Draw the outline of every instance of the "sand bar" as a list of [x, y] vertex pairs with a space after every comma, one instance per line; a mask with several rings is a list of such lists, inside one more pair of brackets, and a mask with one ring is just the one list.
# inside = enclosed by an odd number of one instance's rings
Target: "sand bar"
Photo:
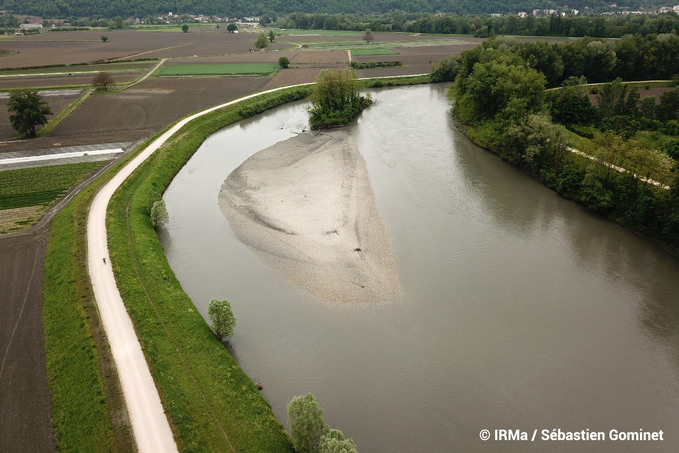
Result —
[[325, 301], [332, 303], [354, 303], [381, 302], [397, 291], [399, 286], [388, 237], [376, 207], [365, 163], [352, 138], [345, 130], [320, 133], [304, 133], [260, 151], [247, 160], [227, 177], [220, 192], [219, 203], [237, 237], [270, 266], [290, 280]]

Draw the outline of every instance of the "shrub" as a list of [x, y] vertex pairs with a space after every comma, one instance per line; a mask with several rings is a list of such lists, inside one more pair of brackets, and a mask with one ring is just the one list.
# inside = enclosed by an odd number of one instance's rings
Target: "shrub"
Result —
[[283, 69], [288, 68], [290, 63], [288, 58], [286, 57], [280, 57], [278, 61], [278, 65]]
[[163, 226], [169, 221], [169, 217], [164, 200], [161, 199], [154, 202], [151, 207], [150, 214], [151, 222], [154, 228], [158, 228]]
[[215, 334], [221, 339], [231, 337], [233, 334], [236, 321], [232, 311], [230, 303], [226, 300], [212, 299], [209, 304], [208, 311], [208, 315], [212, 323]]

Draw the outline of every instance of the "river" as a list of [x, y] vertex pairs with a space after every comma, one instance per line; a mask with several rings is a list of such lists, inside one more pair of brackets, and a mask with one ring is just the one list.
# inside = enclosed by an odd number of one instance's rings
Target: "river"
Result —
[[[383, 304], [328, 305], [278, 276], [237, 240], [218, 205], [219, 190], [227, 175], [253, 153], [308, 128], [304, 103], [290, 104], [226, 128], [210, 137], [181, 171], [164, 194], [171, 221], [159, 235], [176, 276], [205, 318], [211, 298], [229, 299], [238, 323], [229, 348], [247, 374], [264, 385], [263, 393], [281, 424], [286, 424], [285, 406], [293, 396], [312, 392], [323, 409], [326, 423], [354, 439], [361, 452], [525, 451], [530, 450], [570, 451], [587, 448], [621, 451], [673, 451], [679, 443], [679, 262], [651, 243], [561, 197], [513, 167], [470, 143], [453, 125], [444, 86], [431, 85], [373, 91], [375, 102], [349, 129], [365, 159], [380, 214], [390, 236], [402, 291]], [[542, 429], [569, 431], [664, 431], [664, 442], [548, 442], [540, 440]], [[495, 441], [495, 428], [538, 432], [535, 443]], [[492, 439], [483, 443], [478, 432], [491, 429]]]

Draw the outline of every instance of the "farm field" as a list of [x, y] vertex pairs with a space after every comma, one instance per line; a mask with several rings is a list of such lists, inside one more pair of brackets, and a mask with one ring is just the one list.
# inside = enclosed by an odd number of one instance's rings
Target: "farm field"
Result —
[[[0, 46], [18, 54], [9, 55], [0, 59], [0, 69], [57, 64], [89, 63], [98, 61], [127, 60], [144, 58], [153, 59], [187, 57], [195, 55], [218, 55], [238, 53], [246, 53], [254, 47], [255, 34], [232, 34], [220, 30], [208, 33], [146, 33], [134, 30], [65, 32], [53, 33], [43, 33], [36, 35], [0, 38]], [[282, 43], [269, 44], [268, 50], [284, 49], [290, 46]], [[108, 36], [108, 42], [101, 42], [101, 34]]]
[[165, 65], [160, 68], [157, 75], [161, 77], [166, 76], [193, 76], [216, 75], [257, 75], [266, 76], [276, 72], [279, 68], [278, 64], [260, 63], [246, 63], [240, 64], [234, 63], [232, 64], [181, 64]]
[[[17, 136], [17, 132], [12, 127], [9, 118], [8, 106], [7, 108], [8, 98], [0, 99], [0, 140], [9, 140]], [[77, 94], [78, 95], [60, 96], [53, 96], [45, 97], [45, 99], [49, 104], [54, 114], [48, 117], [48, 119], [57, 115], [77, 99], [81, 95]], [[0, 142], [0, 154], [4, 151], [16, 150], [21, 148], [15, 147], [14, 143], [10, 144]], [[35, 142], [35, 139], [30, 141], [24, 141], [24, 143], [29, 144]], [[30, 149], [41, 148], [41, 146], [31, 146]]]
[[375, 55], [392, 55], [397, 53], [390, 48], [384, 47], [369, 47], [367, 46], [365, 47], [352, 48], [350, 49], [352, 56]]
[[86, 176], [102, 165], [102, 162], [87, 162], [74, 164], [49, 166], [12, 170], [5, 170], [0, 173], [0, 210], [33, 206], [45, 206], [49, 204]]

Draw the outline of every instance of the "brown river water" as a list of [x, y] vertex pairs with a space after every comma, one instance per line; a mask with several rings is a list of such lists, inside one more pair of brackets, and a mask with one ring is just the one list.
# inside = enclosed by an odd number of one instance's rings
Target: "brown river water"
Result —
[[[308, 128], [304, 103], [290, 104], [224, 129], [208, 139], [164, 193], [171, 221], [160, 235], [170, 264], [184, 288], [204, 317], [211, 298], [229, 299], [238, 323], [229, 348], [247, 374], [264, 385], [263, 393], [281, 424], [286, 425], [286, 405], [293, 396], [312, 392], [324, 410], [325, 422], [355, 440], [361, 452], [538, 451], [679, 451], [679, 261], [646, 240], [562, 198], [513, 167], [470, 143], [453, 125], [444, 86], [432, 85], [374, 91], [375, 103], [349, 128], [366, 163], [378, 209], [390, 238], [401, 285], [401, 293], [380, 304], [333, 305], [322, 302], [274, 272], [238, 241], [218, 206], [218, 193], [228, 174], [252, 154]], [[616, 431], [640, 433], [663, 431], [663, 441], [625, 441], [612, 439]], [[605, 440], [559, 441], [560, 433], [602, 432]], [[502, 441], [503, 428], [529, 440]], [[490, 440], [481, 440], [482, 429], [490, 430]]]

